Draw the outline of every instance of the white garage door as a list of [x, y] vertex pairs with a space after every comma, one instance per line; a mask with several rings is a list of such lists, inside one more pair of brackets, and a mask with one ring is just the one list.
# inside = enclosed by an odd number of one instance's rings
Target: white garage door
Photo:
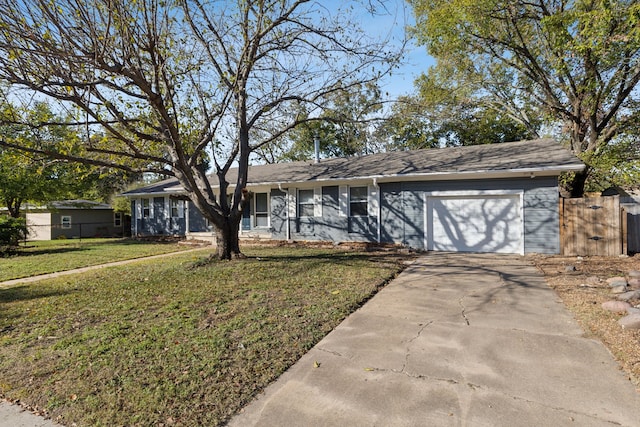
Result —
[[426, 244], [428, 250], [470, 252], [515, 253], [523, 253], [524, 242], [521, 194], [436, 195], [428, 192], [425, 197]]

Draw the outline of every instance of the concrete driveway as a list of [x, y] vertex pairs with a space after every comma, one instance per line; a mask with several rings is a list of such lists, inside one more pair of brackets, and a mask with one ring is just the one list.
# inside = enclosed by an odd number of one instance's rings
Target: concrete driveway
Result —
[[423, 256], [359, 310], [348, 318], [230, 422], [231, 426], [531, 426], [640, 426], [640, 396], [602, 344], [586, 337], [538, 271], [522, 257], [440, 253]]

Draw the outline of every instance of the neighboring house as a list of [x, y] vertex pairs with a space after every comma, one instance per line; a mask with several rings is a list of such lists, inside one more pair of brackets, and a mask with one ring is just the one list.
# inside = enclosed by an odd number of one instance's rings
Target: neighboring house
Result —
[[[341, 242], [355, 241], [393, 243], [422, 250], [516, 253], [559, 253], [558, 177], [560, 173], [581, 170], [584, 166], [581, 161], [552, 139], [475, 146], [384, 153], [350, 158], [324, 159], [318, 162], [297, 162], [255, 166], [249, 168], [247, 189], [252, 193], [252, 199], [241, 224], [241, 236], [283, 240], [311, 240]], [[124, 194], [132, 200], [132, 234], [137, 235], [157, 235], [170, 234], [191, 237], [211, 232], [211, 227], [192, 203], [186, 201], [183, 189], [176, 179], [168, 179]], [[235, 171], [230, 170], [228, 182], [235, 182]], [[215, 189], [216, 183], [213, 176], [210, 180]]]
[[110, 205], [101, 203], [83, 200], [54, 201], [44, 208], [29, 208], [26, 212], [26, 219], [29, 231], [29, 240], [51, 240], [59, 238], [119, 237], [129, 233], [130, 225], [123, 214], [114, 212]]

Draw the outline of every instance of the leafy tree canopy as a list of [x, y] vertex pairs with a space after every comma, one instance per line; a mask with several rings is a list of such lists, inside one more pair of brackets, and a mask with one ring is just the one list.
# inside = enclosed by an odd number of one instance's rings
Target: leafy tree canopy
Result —
[[443, 147], [473, 145], [506, 142], [532, 138], [537, 135], [524, 125], [497, 111], [488, 109], [470, 99], [463, 101], [452, 98], [445, 98], [437, 103], [430, 102], [421, 95], [401, 97], [394, 105], [390, 115], [377, 131], [379, 138], [388, 142], [387, 148], [392, 150], [405, 149], [439, 148]]
[[573, 196], [581, 196], [587, 183], [608, 172], [595, 169], [607, 163], [606, 157], [620, 150], [611, 148], [629, 141], [625, 135], [630, 125], [640, 120], [638, 81], [640, 77], [640, 3], [632, 0], [581, 0], [575, 1], [553, 0], [526, 1], [480, 0], [411, 0], [417, 22], [413, 30], [417, 38], [437, 60], [437, 65], [427, 73], [422, 83], [437, 97], [442, 94], [440, 88], [452, 91], [460, 98], [468, 97], [490, 109], [502, 112], [535, 132], [537, 120], [543, 119], [546, 127], [566, 143], [588, 166], [584, 173], [575, 174], [566, 181]]
[[297, 116], [306, 121], [272, 144], [257, 152], [260, 158], [268, 163], [283, 161], [312, 160], [315, 155], [315, 140], [319, 142], [319, 155], [324, 158], [353, 156], [362, 155], [381, 150], [374, 137], [373, 131], [379, 119], [376, 114], [382, 112], [382, 105], [380, 89], [374, 81], [364, 84], [358, 84], [348, 88], [338, 88], [328, 98], [328, 103], [325, 107], [316, 117], [312, 117], [309, 111], [300, 111]]
[[[23, 203], [27, 202], [41, 204], [60, 199], [84, 199], [106, 201], [135, 177], [113, 169], [82, 164], [61, 159], [52, 158], [40, 153], [0, 147], [0, 199], [7, 208], [11, 217], [18, 217]], [[69, 120], [51, 111], [50, 105], [44, 102], [35, 102], [32, 108], [18, 108], [6, 101], [0, 107], [0, 140], [33, 149], [53, 149], [70, 154], [78, 152], [80, 137], [76, 127], [62, 124]]]

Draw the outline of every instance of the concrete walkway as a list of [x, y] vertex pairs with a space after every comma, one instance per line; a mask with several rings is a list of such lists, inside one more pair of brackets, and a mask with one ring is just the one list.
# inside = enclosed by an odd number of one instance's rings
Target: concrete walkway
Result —
[[597, 426], [609, 425], [640, 426], [640, 395], [622, 373], [611, 355], [601, 343], [587, 338], [537, 270], [521, 257], [460, 254], [431, 254], [421, 258], [359, 310], [348, 318], [230, 422], [231, 426]]
[[57, 272], [22, 278], [0, 282], [0, 289], [8, 288], [15, 285], [35, 282], [46, 279], [81, 273], [94, 270], [116, 266], [124, 265], [141, 261], [167, 257], [191, 252], [200, 251], [207, 249], [211, 250], [210, 247], [198, 247], [198, 248], [166, 253], [162, 254], [113, 262], [79, 268]]

